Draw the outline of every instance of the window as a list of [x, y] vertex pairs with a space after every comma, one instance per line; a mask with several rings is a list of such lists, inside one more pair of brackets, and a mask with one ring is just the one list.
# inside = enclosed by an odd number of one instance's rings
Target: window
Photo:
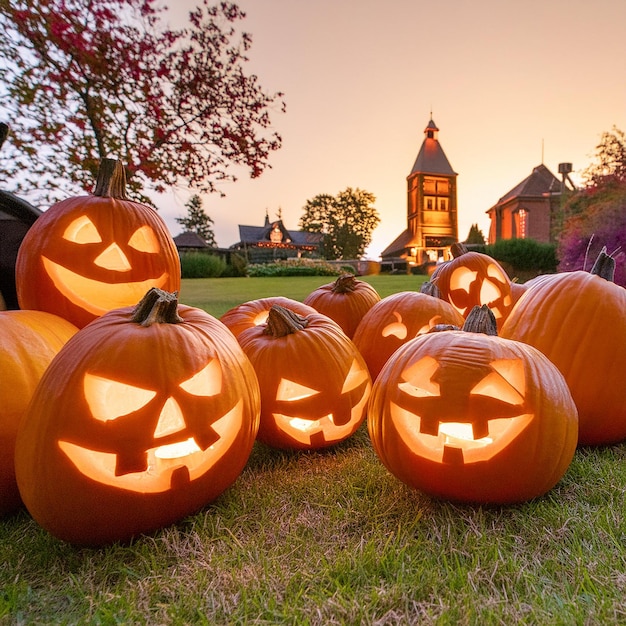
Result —
[[519, 209], [518, 214], [519, 225], [518, 234], [518, 238], [527, 238], [527, 218], [528, 214], [525, 209]]

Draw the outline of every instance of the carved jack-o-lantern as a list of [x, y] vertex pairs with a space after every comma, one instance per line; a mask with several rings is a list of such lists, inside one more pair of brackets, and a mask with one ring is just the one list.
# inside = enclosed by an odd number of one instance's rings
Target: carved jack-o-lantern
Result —
[[377, 303], [365, 314], [354, 335], [353, 340], [368, 365], [371, 376], [375, 379], [387, 360], [401, 345], [418, 336], [427, 333], [436, 325], [443, 324], [462, 326], [464, 319], [452, 305], [441, 299], [418, 292], [400, 292], [386, 297]]
[[261, 389], [261, 419], [258, 438], [266, 444], [280, 448], [307, 449], [326, 447], [338, 443], [353, 434], [365, 419], [365, 411], [371, 388], [371, 379], [365, 362], [352, 342], [332, 320], [319, 313], [302, 316], [280, 306], [273, 306], [266, 324], [243, 331], [238, 338], [256, 371]]
[[390, 358], [374, 384], [368, 415], [368, 425], [374, 448], [387, 468], [404, 482], [435, 496], [461, 501], [492, 503], [520, 502], [543, 494], [557, 483], [571, 462], [577, 443], [577, 412], [568, 387], [559, 371], [545, 356], [530, 346], [481, 333], [451, 330], [424, 335], [405, 344]]
[[258, 385], [254, 371], [234, 337], [219, 321], [198, 309], [177, 305], [175, 297], [152, 289], [136, 309], [126, 308], [111, 311], [77, 333], [52, 362], [36, 392], [18, 436], [16, 447], [16, 478], [25, 504], [38, 523], [60, 538], [79, 544], [97, 544], [125, 538], [171, 523], [210, 502], [236, 479], [248, 458], [257, 433], [260, 404]]
[[514, 299], [520, 296], [517, 292], [515, 298], [512, 293], [511, 282], [501, 265], [494, 259], [483, 253], [469, 251], [461, 244], [455, 244], [450, 248], [454, 258], [437, 267], [430, 280], [439, 290], [441, 298], [448, 301], [466, 318], [474, 306], [487, 305], [493, 311], [499, 329], [513, 307]]
[[21, 308], [47, 311], [58, 315], [81, 327], [111, 309], [134, 305], [152, 287], [173, 291], [180, 290], [180, 262], [176, 247], [164, 222], [152, 208], [125, 199], [125, 175], [123, 166], [118, 160], [104, 159], [100, 168], [98, 181], [93, 195], [72, 197], [55, 204], [35, 221], [21, 244], [16, 263], [16, 279], [18, 298]]
[[265, 298], [257, 299], [242, 303], [230, 309], [220, 317], [220, 321], [226, 325], [237, 338], [244, 329], [266, 324], [270, 309], [275, 305], [277, 305], [287, 308], [300, 315], [304, 316], [317, 312], [313, 307], [306, 305], [301, 302], [282, 296], [273, 296]]

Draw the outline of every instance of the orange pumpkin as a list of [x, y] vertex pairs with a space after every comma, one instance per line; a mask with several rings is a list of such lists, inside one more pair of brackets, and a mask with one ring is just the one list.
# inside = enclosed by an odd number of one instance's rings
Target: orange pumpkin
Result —
[[464, 320], [460, 313], [447, 301], [422, 293], [407, 291], [387, 296], [374, 305], [363, 317], [352, 339], [367, 363], [372, 379], [376, 379], [385, 362], [400, 346], [414, 338], [428, 332], [437, 324], [463, 325]]
[[348, 337], [352, 338], [360, 321], [370, 308], [382, 299], [376, 289], [366, 282], [357, 279], [351, 274], [344, 274], [331, 283], [320, 286], [309, 294], [304, 300], [304, 304], [308, 305], [337, 322], [344, 331]]
[[279, 448], [310, 449], [331, 446], [351, 436], [364, 421], [366, 404], [371, 390], [371, 379], [365, 362], [353, 343], [333, 321], [318, 312], [303, 317], [281, 306], [272, 306], [266, 324], [247, 329], [239, 335], [239, 342], [255, 368], [261, 391], [261, 416], [258, 439], [271, 446]]
[[13, 512], [22, 504], [15, 478], [14, 461], [15, 443], [19, 424], [33, 395], [35, 389], [48, 365], [61, 348], [78, 329], [69, 322], [57, 316], [39, 311], [12, 310], [0, 312], [0, 500], [0, 516]]
[[220, 319], [233, 333], [237, 338], [242, 331], [252, 327], [264, 324], [267, 322], [269, 311], [274, 305], [278, 305], [305, 316], [317, 312], [314, 308], [306, 305], [301, 302], [280, 296], [266, 297], [268, 298], [257, 299], [239, 304], [232, 308], [221, 316]]
[[579, 443], [586, 445], [612, 444], [626, 439], [626, 395], [624, 391], [624, 373], [626, 369], [626, 290], [612, 282], [614, 262], [603, 252], [599, 262], [591, 272], [581, 271], [566, 272], [543, 276], [533, 280], [532, 285], [518, 302], [502, 327], [501, 336], [530, 344], [546, 355], [562, 372], [570, 388], [579, 413]]
[[256, 438], [260, 406], [259, 388], [253, 368], [230, 331], [223, 324], [200, 309], [179, 305], [174, 295], [153, 288], [136, 308], [128, 307], [109, 312], [78, 332], [62, 349], [49, 366], [38, 387], [18, 433], [16, 447], [16, 478], [24, 503], [37, 523], [59, 538], [80, 545], [95, 545], [121, 540], [170, 524], [206, 505], [233, 483], [244, 467]]
[[[405, 344], [392, 355], [375, 382], [368, 410], [368, 426], [374, 449], [389, 471], [405, 483], [436, 497], [459, 501], [485, 503], [507, 503], [520, 502], [542, 495], [558, 482], [570, 464], [576, 448], [578, 423], [576, 408], [564, 378], [553, 364], [537, 350], [527, 345], [495, 336], [495, 321], [494, 317], [489, 335], [482, 324], [473, 332], [453, 330], [423, 335]], [[463, 328], [473, 328], [475, 320], [472, 314]], [[477, 309], [477, 313], [485, 316], [485, 306]]]
[[[485, 254], [469, 250], [462, 244], [455, 244], [451, 247], [452, 259], [438, 266], [431, 276], [430, 282], [438, 288], [441, 298], [448, 301], [466, 318], [474, 306], [488, 305], [494, 313], [499, 329], [513, 307], [514, 299], [511, 288], [511, 282], [502, 266], [493, 258]], [[520, 289], [515, 287], [515, 298], [519, 298]]]
[[41, 310], [60, 315], [80, 328], [109, 310], [136, 304], [152, 286], [171, 291], [180, 290], [180, 262], [178, 252], [165, 223], [152, 208], [126, 199], [124, 167], [118, 160], [103, 159], [94, 194], [69, 198], [54, 205], [39, 217], [23, 239], [16, 262], [16, 284], [20, 308]]

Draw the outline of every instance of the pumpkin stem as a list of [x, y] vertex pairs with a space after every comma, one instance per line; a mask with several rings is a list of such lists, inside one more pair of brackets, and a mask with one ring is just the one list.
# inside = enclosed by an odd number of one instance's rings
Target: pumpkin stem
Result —
[[434, 281], [425, 281], [420, 288], [420, 292], [425, 294], [436, 298], [441, 299], [441, 294], [440, 290]]
[[335, 293], [343, 294], [355, 291], [357, 285], [357, 281], [354, 275], [347, 273], [338, 277], [334, 283], [332, 290], [334, 294]]
[[497, 324], [495, 316], [490, 308], [486, 305], [475, 305], [468, 315], [462, 328], [462, 330], [468, 332], [481, 333], [494, 336], [497, 336]]
[[603, 247], [598, 256], [590, 272], [590, 273], [601, 277], [611, 282], [614, 282], [615, 264], [614, 258], [607, 254], [607, 248]]
[[456, 259], [469, 251], [465, 244], [461, 242], [455, 242], [450, 246], [450, 250], [452, 257]]
[[300, 331], [307, 327], [309, 323], [308, 319], [286, 308], [279, 305], [273, 305], [269, 311], [266, 326], [263, 332], [265, 334], [271, 335], [275, 338], [282, 337]]
[[93, 195], [100, 197], [109, 197], [123, 200], [127, 199], [126, 190], [126, 173], [123, 164], [118, 159], [103, 158], [99, 167], [95, 189]]
[[178, 292], [171, 293], [157, 288], [151, 288], [144, 296], [134, 309], [131, 321], [145, 327], [147, 327], [155, 323], [168, 323], [173, 324], [183, 322], [183, 320], [178, 314]]

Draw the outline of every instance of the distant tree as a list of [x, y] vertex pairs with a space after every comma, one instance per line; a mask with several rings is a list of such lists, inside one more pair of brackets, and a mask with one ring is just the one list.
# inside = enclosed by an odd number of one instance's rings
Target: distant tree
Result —
[[217, 245], [212, 227], [214, 223], [212, 219], [206, 213], [202, 207], [202, 199], [197, 195], [192, 195], [185, 205], [187, 208], [187, 217], [175, 218], [177, 222], [183, 226], [186, 231], [195, 232], [204, 239], [209, 246], [213, 247], [217, 247]]
[[0, 167], [15, 190], [36, 192], [49, 201], [76, 190], [91, 190], [100, 159], [114, 155], [126, 165], [129, 194], [135, 199], [150, 203], [146, 190], [160, 192], [179, 183], [203, 192], [221, 191], [216, 184], [235, 179], [231, 166], [247, 168], [253, 178], [259, 176], [268, 165], [269, 154], [281, 146], [281, 136], [271, 131], [270, 113], [277, 105], [284, 109], [280, 94], [265, 95], [255, 74], [243, 71], [252, 37], [236, 31], [234, 24], [246, 16], [234, 3], [203, 0], [189, 13], [188, 25], [176, 31], [166, 26], [167, 10], [159, 0], [2, 0], [0, 6], [0, 113], [12, 127], [10, 149], [2, 152]]
[[565, 206], [565, 211], [571, 215], [565, 222], [558, 244], [559, 270], [564, 271], [590, 269], [600, 250], [604, 247], [616, 260], [615, 282], [626, 287], [625, 253], [626, 249], [626, 181], [613, 181], [582, 190], [572, 196]]
[[478, 224], [472, 224], [468, 233], [465, 243], [470, 244], [476, 244], [485, 245], [486, 241], [483, 233], [481, 229], [479, 229]]
[[611, 132], [603, 132], [600, 143], [596, 146], [595, 161], [584, 170], [583, 177], [586, 186], [597, 186], [614, 180], [623, 182], [626, 181], [626, 134], [614, 126]]
[[324, 235], [321, 253], [323, 257], [330, 260], [339, 259], [358, 259], [363, 255], [371, 240], [372, 233], [380, 221], [377, 211], [374, 207], [375, 196], [371, 193], [358, 188], [354, 189], [350, 187], [334, 196], [327, 194], [320, 194], [311, 199], [307, 200], [299, 225], [302, 230], [320, 233]]

